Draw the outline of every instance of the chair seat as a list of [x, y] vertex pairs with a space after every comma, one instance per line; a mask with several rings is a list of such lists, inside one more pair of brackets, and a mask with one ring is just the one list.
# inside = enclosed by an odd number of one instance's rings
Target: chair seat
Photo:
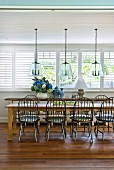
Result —
[[56, 116], [50, 116], [45, 118], [46, 121], [52, 123], [50, 122], [57, 123], [63, 123], [65, 121], [66, 117], [64, 116], [58, 116], [60, 117]]
[[107, 114], [103, 115], [95, 115], [95, 118], [99, 121], [110, 122], [114, 122], [114, 116], [110, 114]]
[[73, 115], [75, 116], [71, 115], [70, 118], [71, 119], [74, 121], [83, 122], [87, 122], [92, 120], [92, 119], [91, 115], [84, 115], [78, 114], [80, 115]]
[[33, 123], [38, 121], [39, 119], [40, 121], [40, 116], [36, 115], [31, 116], [27, 115], [24, 115], [20, 116], [20, 122], [24, 122]]

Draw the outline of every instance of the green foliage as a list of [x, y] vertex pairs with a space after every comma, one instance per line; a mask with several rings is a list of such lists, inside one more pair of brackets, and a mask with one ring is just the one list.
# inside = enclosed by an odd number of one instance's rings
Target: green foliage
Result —
[[110, 74], [109, 73], [107, 65], [109, 63], [105, 62], [104, 65], [104, 74], [106, 75]]

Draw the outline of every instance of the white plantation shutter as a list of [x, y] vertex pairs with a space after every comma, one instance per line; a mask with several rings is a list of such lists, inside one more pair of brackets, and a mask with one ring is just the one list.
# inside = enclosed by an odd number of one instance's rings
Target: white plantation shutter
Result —
[[104, 77], [103, 81], [104, 79], [103, 83], [103, 87], [106, 88], [114, 88], [114, 52], [104, 52]]
[[[15, 88], [18, 89], [30, 89], [33, 83], [33, 80], [32, 80], [34, 76], [30, 76], [29, 73], [32, 62], [34, 62], [34, 52], [32, 52], [26, 51], [28, 52], [23, 51], [21, 52], [16, 52], [15, 55]], [[54, 52], [38, 52], [38, 62], [40, 62], [42, 69], [42, 78], [43, 76], [47, 79], [53, 84], [55, 85], [55, 67], [56, 57], [56, 53]], [[45, 69], [48, 67], [48, 70]]]
[[0, 52], [0, 89], [3, 88], [12, 88], [12, 53], [10, 52]]
[[33, 77], [29, 75], [30, 67], [32, 62], [34, 62], [34, 53], [32, 52], [16, 52], [15, 55], [15, 88], [19, 88], [24, 89], [30, 88], [33, 82], [32, 79]]

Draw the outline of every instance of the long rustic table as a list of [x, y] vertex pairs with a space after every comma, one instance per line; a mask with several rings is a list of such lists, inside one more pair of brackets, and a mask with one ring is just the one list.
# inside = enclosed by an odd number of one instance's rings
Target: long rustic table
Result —
[[[16, 98], [12, 97], [13, 98], [5, 98], [6, 101], [12, 101], [12, 103], [18, 101], [22, 100], [24, 97], [22, 98], [23, 97], [18, 98], [20, 97]], [[67, 98], [69, 97], [65, 98], [67, 97], [63, 98], [61, 98], [65, 101], [69, 101], [74, 100], [75, 101], [77, 99], [73, 98]], [[36, 100], [43, 101], [47, 101], [49, 99], [47, 98], [37, 98], [36, 96]], [[92, 98], [88, 98], [91, 99], [93, 101], [100, 101], [104, 99], [100, 98], [102, 99], [98, 98], [99, 99]], [[106, 100], [105, 98], [104, 100]]]

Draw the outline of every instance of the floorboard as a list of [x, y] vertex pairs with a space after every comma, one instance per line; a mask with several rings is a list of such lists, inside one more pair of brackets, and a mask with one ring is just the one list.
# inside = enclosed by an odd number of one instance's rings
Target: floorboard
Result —
[[32, 127], [26, 129], [21, 142], [18, 142], [18, 128], [17, 130], [17, 134], [13, 136], [13, 140], [9, 142], [7, 140], [7, 124], [0, 124], [0, 170], [3, 169], [12, 170], [16, 169], [17, 170], [21, 168], [21, 170], [28, 169], [32, 170], [37, 169], [43, 170], [44, 169], [49, 170], [53, 169], [54, 170], [65, 170], [69, 169], [74, 170], [72, 169], [79, 170], [84, 170], [88, 169], [92, 170], [99, 169], [104, 170], [108, 168], [108, 170], [114, 170], [114, 136], [113, 132], [107, 133], [109, 132], [105, 132], [105, 137], [103, 142], [100, 133], [97, 139], [94, 134], [93, 132], [94, 141], [91, 145], [90, 141], [87, 136], [88, 134], [83, 132], [79, 133], [78, 139], [77, 141], [73, 140], [70, 136], [69, 129], [69, 125], [67, 128], [67, 136], [65, 142], [63, 141], [61, 133], [58, 127], [56, 125], [51, 131], [50, 138], [49, 142], [45, 141], [45, 126], [41, 124], [40, 131], [40, 138], [38, 142], [35, 142], [34, 137], [33, 128], [30, 128]]

